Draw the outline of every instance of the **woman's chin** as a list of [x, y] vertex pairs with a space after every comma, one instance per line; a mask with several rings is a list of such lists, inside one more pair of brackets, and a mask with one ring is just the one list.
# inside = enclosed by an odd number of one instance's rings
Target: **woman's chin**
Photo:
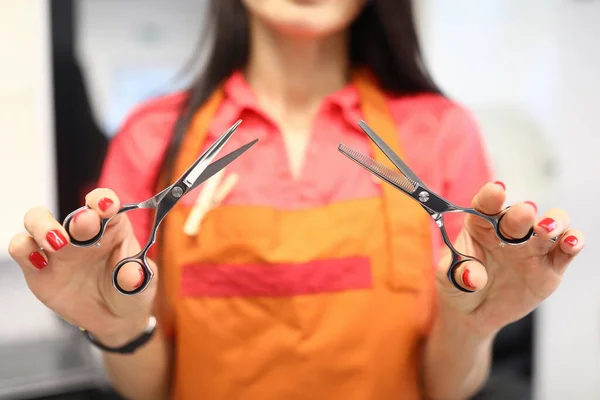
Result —
[[301, 39], [314, 39], [344, 31], [349, 27], [360, 12], [364, 4], [364, 0], [272, 0], [268, 1], [252, 0], [243, 0], [251, 16], [286, 36]]
[[304, 24], [278, 24], [277, 29], [281, 34], [287, 37], [300, 40], [317, 40], [328, 36], [338, 31], [338, 29], [332, 28], [327, 29], [327, 27], [320, 27], [310, 23]]

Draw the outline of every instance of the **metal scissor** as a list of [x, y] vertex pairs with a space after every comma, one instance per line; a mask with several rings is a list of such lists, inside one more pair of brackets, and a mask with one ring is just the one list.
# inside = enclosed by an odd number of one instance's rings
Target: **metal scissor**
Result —
[[[258, 139], [252, 141], [224, 156], [213, 163], [210, 163], [227, 142], [242, 121], [238, 120], [202, 154], [192, 164], [175, 182], [151, 198], [138, 203], [123, 204], [117, 214], [139, 209], [155, 209], [155, 216], [150, 235], [145, 245], [139, 253], [133, 256], [125, 258], [118, 262], [113, 271], [113, 285], [119, 292], [125, 295], [132, 295], [142, 292], [149, 284], [153, 276], [153, 272], [146, 260], [147, 253], [156, 240], [156, 234], [160, 224], [168, 213], [178, 202], [184, 196], [224, 168], [256, 143]], [[144, 278], [142, 284], [132, 291], [127, 291], [119, 285], [117, 279], [118, 273], [122, 266], [133, 261], [141, 266]], [[68, 215], [62, 223], [70, 237], [72, 245], [79, 247], [88, 247], [97, 244], [104, 234], [107, 225], [113, 217], [101, 220], [100, 229], [97, 235], [87, 241], [79, 241], [72, 237], [69, 231], [70, 223], [73, 217], [79, 210], [88, 208], [84, 206]]]
[[358, 123], [361, 128], [400, 172], [394, 171], [369, 157], [354, 150], [341, 143], [338, 148], [339, 151], [364, 168], [408, 195], [419, 203], [429, 214], [440, 229], [443, 240], [452, 253], [452, 260], [446, 276], [456, 288], [464, 292], [473, 292], [460, 286], [456, 280], [454, 272], [462, 263], [469, 261], [482, 262], [474, 257], [463, 254], [456, 250], [448, 237], [444, 224], [443, 214], [449, 212], [461, 212], [475, 215], [484, 219], [492, 225], [502, 245], [506, 244], [513, 245], [523, 244], [535, 235], [533, 228], [522, 238], [510, 238], [503, 235], [500, 229], [500, 222], [510, 207], [504, 209], [496, 215], [486, 215], [472, 208], [466, 208], [458, 206], [445, 199], [428, 188], [418, 177], [364, 121]]

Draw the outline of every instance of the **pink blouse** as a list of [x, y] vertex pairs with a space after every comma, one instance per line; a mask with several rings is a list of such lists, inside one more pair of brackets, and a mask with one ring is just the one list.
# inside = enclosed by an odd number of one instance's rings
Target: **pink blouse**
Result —
[[[243, 122], [220, 154], [224, 154], [256, 138], [259, 142], [241, 157], [227, 167], [227, 173], [236, 173], [239, 177], [235, 186], [223, 200], [223, 204], [261, 205], [285, 209], [297, 209], [307, 207], [318, 207], [329, 203], [377, 195], [385, 183], [377, 182], [372, 175], [343, 156], [337, 149], [340, 142], [366, 154], [371, 154], [369, 139], [356, 124], [362, 118], [357, 90], [351, 84], [325, 98], [314, 121], [301, 175], [296, 179], [291, 175], [284, 142], [276, 124], [260, 106], [252, 90], [241, 73], [237, 71], [224, 84], [225, 97], [209, 129], [207, 146], [240, 118]], [[459, 105], [439, 95], [424, 94], [408, 96], [389, 96], [388, 105], [402, 143], [405, 161], [430, 188], [458, 205], [470, 206], [471, 200], [481, 187], [493, 177], [482, 137], [471, 115]], [[145, 102], [132, 112], [111, 143], [99, 184], [115, 191], [122, 202], [135, 202], [151, 197], [155, 192], [155, 185], [160, 164], [171, 135], [183, 94], [176, 93]], [[128, 214], [139, 240], [145, 242], [152, 221], [148, 213], [139, 211]], [[455, 237], [462, 227], [462, 217], [447, 220], [447, 229], [451, 238]], [[203, 188], [202, 186], [181, 200], [193, 203]], [[438, 229], [434, 229], [435, 250], [442, 246]]]

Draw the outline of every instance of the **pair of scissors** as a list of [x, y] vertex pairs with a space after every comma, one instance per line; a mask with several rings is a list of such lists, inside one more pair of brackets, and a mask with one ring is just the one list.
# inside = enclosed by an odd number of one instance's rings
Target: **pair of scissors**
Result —
[[[147, 288], [153, 278], [153, 270], [149, 267], [146, 257], [149, 250], [156, 240], [157, 231], [160, 224], [166, 216], [183, 197], [236, 159], [256, 143], [258, 139], [252, 141], [224, 156], [213, 163], [211, 162], [227, 142], [241, 122], [240, 119], [224, 133], [207, 149], [194, 162], [174, 183], [149, 199], [138, 203], [124, 204], [115, 215], [134, 210], [143, 209], [155, 209], [154, 221], [150, 235], [145, 245], [138, 254], [120, 260], [115, 267], [112, 274], [113, 286], [121, 293], [125, 295], [133, 295], [141, 292]], [[123, 266], [131, 262], [136, 263], [141, 267], [143, 275], [143, 281], [141, 285], [133, 290], [129, 291], [121, 287], [117, 280], [118, 273]], [[88, 208], [84, 206], [68, 215], [62, 223], [70, 237], [72, 245], [76, 247], [89, 247], [98, 244], [104, 233], [107, 225], [113, 217], [102, 219], [100, 223], [100, 229], [97, 235], [88, 240], [82, 241], [77, 240], [69, 233], [69, 226], [74, 215], [80, 210]]]
[[493, 215], [484, 214], [472, 208], [461, 207], [450, 202], [427, 187], [418, 177], [402, 160], [364, 121], [359, 121], [359, 126], [385, 155], [400, 172], [395, 171], [365, 155], [341, 143], [338, 147], [339, 151], [355, 162], [375, 175], [403, 192], [419, 203], [431, 216], [440, 230], [444, 242], [451, 252], [452, 256], [450, 267], [447, 274], [448, 279], [458, 289], [464, 292], [473, 292], [460, 286], [455, 277], [455, 271], [460, 265], [468, 261], [478, 262], [483, 265], [481, 261], [474, 257], [460, 253], [452, 244], [447, 234], [444, 223], [444, 214], [459, 212], [475, 215], [489, 222], [493, 228], [502, 245], [517, 245], [525, 243], [535, 234], [533, 228], [522, 238], [511, 238], [504, 235], [500, 228], [500, 222], [510, 207], [505, 208], [497, 214]]

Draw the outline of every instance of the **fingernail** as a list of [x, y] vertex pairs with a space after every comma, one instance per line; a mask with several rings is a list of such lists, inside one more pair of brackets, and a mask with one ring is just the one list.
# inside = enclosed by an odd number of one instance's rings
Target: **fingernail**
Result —
[[75, 222], [78, 217], [79, 216], [88, 210], [84, 209], [82, 209], [80, 210], [74, 214], [72, 218], [72, 222]]
[[57, 251], [64, 247], [67, 243], [66, 239], [64, 237], [60, 231], [56, 230], [52, 230], [47, 233], [46, 238], [49, 243], [55, 251]]
[[462, 276], [463, 283], [469, 288], [475, 290], [476, 288], [472, 283], [470, 280], [469, 276], [470, 272], [468, 269], [465, 269]]
[[552, 232], [556, 227], [556, 222], [551, 218], [546, 218], [544, 219], [537, 224], [548, 232]]
[[138, 282], [134, 285], [134, 289], [136, 289], [141, 286], [144, 281], [144, 274], [142, 270], [140, 268], [139, 270], [138, 269], [139, 273], [140, 276]]
[[505, 189], [506, 191], [506, 187], [504, 183], [500, 181], [498, 181], [494, 182], [494, 183], [502, 187], [504, 191]]
[[534, 209], [536, 213], [538, 212], [538, 208], [537, 206], [534, 202], [530, 201], [525, 201], [525, 203], [531, 205]]
[[570, 246], [574, 246], [578, 244], [578, 240], [576, 236], [572, 235], [570, 235], [564, 239], [564, 242], [570, 245]]
[[103, 211], [105, 211], [114, 203], [112, 199], [106, 197], [101, 199], [98, 202], [98, 207]]
[[29, 258], [32, 264], [39, 270], [43, 269], [47, 266], [47, 262], [45, 258], [38, 252], [32, 252], [29, 256]]

